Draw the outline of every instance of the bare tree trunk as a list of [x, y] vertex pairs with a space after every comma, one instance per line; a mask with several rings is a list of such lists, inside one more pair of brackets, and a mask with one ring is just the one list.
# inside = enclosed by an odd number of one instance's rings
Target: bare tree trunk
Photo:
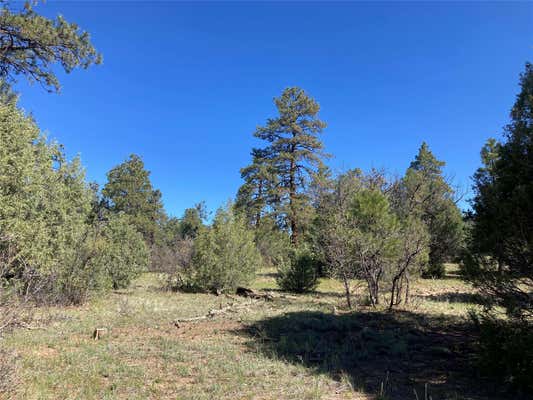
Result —
[[375, 300], [373, 295], [373, 291], [372, 284], [370, 278], [367, 278], [367, 284], [369, 292], [369, 297], [371, 304], [372, 307], [375, 307], [376, 305]]
[[402, 300], [401, 295], [403, 289], [404, 279], [404, 274], [402, 274], [399, 279], [398, 286], [396, 292], [396, 300], [395, 305], [397, 305], [401, 304]]
[[410, 291], [409, 292], [410, 286], [409, 275], [408, 271], [406, 271], [405, 276], [406, 287], [405, 288], [405, 303], [408, 304], [409, 304]]
[[389, 309], [390, 310], [394, 307], [395, 303], [395, 297], [397, 300], [397, 294], [396, 292], [398, 280], [397, 277], [395, 277], [392, 282], [391, 294], [390, 298]]
[[373, 301], [373, 305], [375, 306], [379, 304], [379, 298], [378, 293], [379, 291], [376, 282], [372, 282], [372, 294], [371, 294]]
[[346, 298], [348, 307], [350, 310], [352, 309], [351, 296], [349, 281], [345, 275], [343, 278], [343, 280], [345, 291]]

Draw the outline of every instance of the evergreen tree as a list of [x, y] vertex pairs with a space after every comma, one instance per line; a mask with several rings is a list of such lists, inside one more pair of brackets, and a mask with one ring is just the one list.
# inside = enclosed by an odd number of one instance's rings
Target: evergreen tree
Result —
[[504, 305], [510, 314], [516, 316], [533, 316], [533, 130], [533, 65], [527, 62], [525, 70], [520, 79], [521, 90], [511, 111], [511, 121], [505, 128], [505, 142], [501, 144], [490, 140], [482, 150], [482, 161], [484, 165], [474, 176], [475, 197], [472, 204], [474, 209], [471, 249], [471, 256], [467, 261], [467, 269], [476, 284], [493, 300], [498, 304]]
[[494, 258], [498, 264], [498, 268], [501, 269], [503, 265], [503, 253], [504, 232], [499, 228], [506, 222], [497, 217], [497, 209], [499, 206], [499, 201], [493, 190], [495, 181], [496, 166], [499, 156], [501, 144], [493, 138], [489, 138], [480, 153], [482, 165], [476, 172], [473, 178], [475, 187], [476, 195], [473, 206], [475, 211], [474, 224], [470, 232], [471, 237], [469, 247], [477, 253], [492, 253]]
[[277, 182], [277, 178], [274, 170], [266, 152], [260, 149], [253, 149], [252, 152], [253, 161], [250, 165], [241, 169], [241, 177], [245, 182], [239, 189], [237, 194], [235, 206], [237, 210], [245, 212], [249, 223], [258, 227], [268, 205], [274, 202], [272, 198], [273, 190], [276, 186]]
[[215, 292], [235, 291], [238, 286], [249, 284], [255, 275], [255, 271], [259, 268], [262, 263], [261, 257], [255, 245], [253, 231], [249, 229], [243, 217], [233, 212], [233, 206], [229, 205], [217, 211], [212, 226], [201, 231], [194, 243], [194, 249], [191, 266], [183, 272], [183, 285], [194, 289]]
[[78, 67], [87, 68], [91, 65], [101, 63], [102, 58], [92, 45], [88, 33], [81, 30], [76, 24], [67, 22], [61, 15], [54, 19], [50, 19], [37, 14], [34, 10], [33, 5], [34, 1], [26, 1], [24, 7], [20, 7], [20, 3], [4, 0], [0, 12], [0, 78], [13, 81], [16, 75], [23, 75], [31, 82], [37, 82], [50, 91], [58, 91], [60, 87], [53, 68], [54, 64], [60, 64], [67, 73]]
[[139, 241], [139, 235], [125, 218], [111, 219], [95, 207], [98, 203], [95, 188], [88, 185], [79, 159], [67, 160], [60, 145], [46, 142], [34, 121], [18, 109], [15, 101], [0, 102], [0, 298], [5, 288], [16, 289], [26, 297], [30, 296], [39, 301], [66, 303], [79, 303], [85, 300], [91, 291], [109, 288], [111, 280], [115, 287], [124, 286], [145, 266], [146, 253], [145, 244]]
[[428, 145], [424, 142], [421, 146], [418, 153], [408, 169], [400, 185], [403, 192], [400, 200], [405, 206], [405, 213], [421, 218], [427, 226], [430, 236], [429, 264], [425, 275], [440, 277], [444, 272], [443, 263], [456, 255], [463, 237], [463, 225], [461, 213], [454, 200], [455, 193], [442, 174], [442, 169], [445, 163], [437, 159], [430, 150]]
[[150, 247], [156, 242], [156, 236], [159, 232], [159, 224], [164, 214], [161, 198], [161, 192], [153, 188], [149, 178], [150, 172], [145, 169], [142, 159], [138, 156], [133, 154], [126, 161], [110, 170], [107, 175], [108, 181], [102, 191], [104, 199], [111, 211], [118, 212], [122, 212], [130, 216], [130, 221], [143, 236], [145, 240]]
[[105, 272], [114, 290], [128, 287], [132, 280], [137, 277], [146, 269], [149, 259], [149, 252], [141, 234], [135, 228], [130, 222], [128, 216], [124, 214], [111, 215], [106, 222], [101, 232], [100, 240], [105, 241], [103, 247], [106, 251], [100, 251], [94, 262], [98, 264]]
[[58, 271], [58, 265], [70, 257], [73, 243], [77, 243], [83, 233], [83, 226], [91, 207], [91, 194], [84, 181], [84, 174], [78, 159], [67, 163], [59, 145], [47, 143], [32, 119], [26, 116], [17, 107], [15, 102], [0, 105], [0, 264], [0, 268], [10, 275], [21, 276], [25, 267], [29, 266], [40, 273], [54, 273]]
[[270, 143], [260, 154], [262, 160], [254, 162], [257, 166], [266, 163], [276, 176], [276, 180], [270, 182], [271, 189], [269, 195], [271, 204], [277, 214], [280, 215], [291, 234], [291, 240], [293, 244], [297, 244], [299, 235], [304, 227], [305, 215], [309, 206], [309, 198], [305, 191], [307, 185], [317, 169], [323, 166], [322, 157], [326, 156], [323, 150], [323, 145], [318, 136], [327, 125], [317, 117], [320, 108], [317, 102], [306, 94], [301, 88], [293, 87], [284, 90], [281, 96], [274, 100], [279, 115], [275, 118], [268, 119], [265, 126], [257, 128], [254, 136]]
[[186, 239], [188, 238], [193, 239], [197, 237], [200, 231], [204, 226], [203, 222], [207, 217], [208, 215], [205, 204], [204, 202], [200, 202], [191, 208], [187, 208], [184, 212], [183, 216], [179, 221], [179, 234], [181, 239]]

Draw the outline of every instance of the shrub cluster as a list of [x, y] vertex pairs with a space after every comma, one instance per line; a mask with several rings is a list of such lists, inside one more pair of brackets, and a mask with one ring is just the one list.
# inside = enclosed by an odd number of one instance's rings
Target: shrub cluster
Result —
[[472, 315], [473, 320], [479, 329], [480, 334], [479, 343], [479, 367], [481, 372], [506, 384], [524, 393], [533, 393], [533, 352], [533, 327], [532, 323], [524, 320], [518, 321], [501, 320], [487, 315], [478, 316]]
[[32, 119], [19, 110], [14, 101], [0, 102], [0, 204], [0, 289], [3, 293], [15, 291], [40, 301], [64, 303], [79, 303], [85, 300], [92, 291], [124, 287], [145, 267], [148, 261], [148, 252], [146, 246], [125, 215], [101, 212], [98, 208], [98, 192], [87, 183], [79, 159], [68, 161], [60, 145], [47, 142]]
[[201, 230], [194, 241], [193, 252], [189, 268], [184, 268], [181, 272], [179, 280], [183, 289], [198, 290], [218, 293], [223, 292], [234, 292], [238, 286], [247, 285], [254, 278], [256, 270], [262, 263], [262, 258], [254, 242], [254, 234], [247, 226], [243, 218], [233, 212], [232, 205], [219, 209], [211, 226]]

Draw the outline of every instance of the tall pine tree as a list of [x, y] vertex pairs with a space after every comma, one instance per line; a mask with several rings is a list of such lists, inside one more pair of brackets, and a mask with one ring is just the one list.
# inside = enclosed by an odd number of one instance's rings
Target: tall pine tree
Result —
[[[318, 136], [327, 125], [318, 118], [319, 104], [301, 89], [296, 87], [292, 87], [284, 90], [281, 96], [274, 99], [278, 112], [278, 117], [268, 119], [266, 125], [257, 128], [254, 136], [268, 142], [268, 146], [258, 153], [259, 158], [253, 161], [255, 166], [268, 165], [268, 170], [274, 174], [268, 181], [268, 203], [290, 231], [292, 244], [297, 244], [299, 236], [304, 227], [309, 205], [309, 198], [306, 192], [307, 185], [318, 169], [323, 167], [322, 158], [326, 156], [323, 150], [323, 145]], [[252, 184], [253, 180], [248, 178], [245, 173], [246, 184]], [[255, 173], [249, 177], [256, 177]]]

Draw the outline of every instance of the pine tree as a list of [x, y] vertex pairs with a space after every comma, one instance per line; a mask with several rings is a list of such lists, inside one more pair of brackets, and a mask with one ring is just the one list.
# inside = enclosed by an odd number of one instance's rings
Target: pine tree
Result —
[[271, 163], [262, 149], [253, 149], [252, 152], [253, 161], [250, 165], [241, 169], [241, 177], [245, 182], [239, 189], [237, 194], [235, 206], [237, 210], [245, 212], [247, 218], [251, 225], [259, 226], [268, 204], [273, 203], [272, 198], [273, 190], [276, 186], [277, 178]]
[[280, 215], [291, 234], [291, 242], [297, 245], [299, 235], [303, 228], [305, 215], [309, 206], [309, 199], [305, 191], [311, 176], [316, 173], [317, 169], [323, 167], [322, 158], [326, 156], [323, 150], [323, 145], [318, 136], [327, 125], [317, 117], [320, 108], [319, 104], [301, 89], [296, 87], [292, 87], [284, 90], [281, 96], [274, 100], [279, 115], [275, 118], [268, 119], [265, 126], [257, 128], [254, 136], [270, 143], [261, 153], [261, 161], [257, 160], [255, 165], [262, 165], [264, 161], [275, 172], [276, 180], [272, 182], [269, 195], [271, 204], [277, 214]]
[[[520, 79], [521, 90], [511, 111], [511, 121], [505, 128], [505, 142], [500, 144], [492, 140], [485, 145], [481, 152], [483, 165], [474, 176], [475, 197], [472, 204], [474, 209], [472, 235], [470, 246], [471, 256], [466, 263], [474, 281], [490, 299], [506, 307], [509, 314], [516, 316], [533, 316], [533, 298], [531, 294], [533, 286], [533, 64], [526, 63], [526, 68]], [[489, 260], [493, 260], [497, 267], [493, 266]]]
[[102, 57], [91, 44], [89, 34], [80, 30], [76, 24], [67, 22], [61, 15], [54, 19], [49, 19], [37, 14], [32, 7], [33, 1], [26, 1], [22, 8], [16, 2], [5, 0], [1, 2], [3, 6], [0, 10], [0, 78], [13, 82], [16, 75], [23, 75], [31, 82], [37, 82], [49, 91], [59, 91], [60, 86], [52, 65], [59, 63], [67, 74], [77, 67], [87, 68], [91, 65], [101, 63]]
[[203, 221], [207, 219], [208, 213], [206, 207], [205, 202], [199, 202], [194, 207], [185, 209], [182, 218], [179, 219], [178, 230], [180, 239], [192, 239], [196, 238], [199, 233], [204, 226], [204, 222]]
[[109, 171], [107, 175], [108, 181], [102, 192], [109, 209], [115, 212], [122, 212], [130, 216], [130, 221], [143, 236], [148, 245], [151, 246], [155, 243], [159, 228], [159, 223], [164, 214], [160, 191], [153, 188], [149, 178], [150, 172], [145, 169], [142, 159], [139, 156], [132, 154], [128, 160]]
[[442, 169], [446, 163], [437, 159], [430, 150], [428, 145], [424, 142], [421, 146], [418, 153], [408, 169], [401, 185], [404, 192], [403, 197], [403, 203], [406, 208], [404, 212], [421, 218], [427, 226], [430, 236], [430, 242], [429, 265], [425, 275], [440, 277], [444, 272], [443, 263], [456, 255], [463, 236], [463, 226], [461, 213], [454, 200], [455, 193], [442, 174]]

